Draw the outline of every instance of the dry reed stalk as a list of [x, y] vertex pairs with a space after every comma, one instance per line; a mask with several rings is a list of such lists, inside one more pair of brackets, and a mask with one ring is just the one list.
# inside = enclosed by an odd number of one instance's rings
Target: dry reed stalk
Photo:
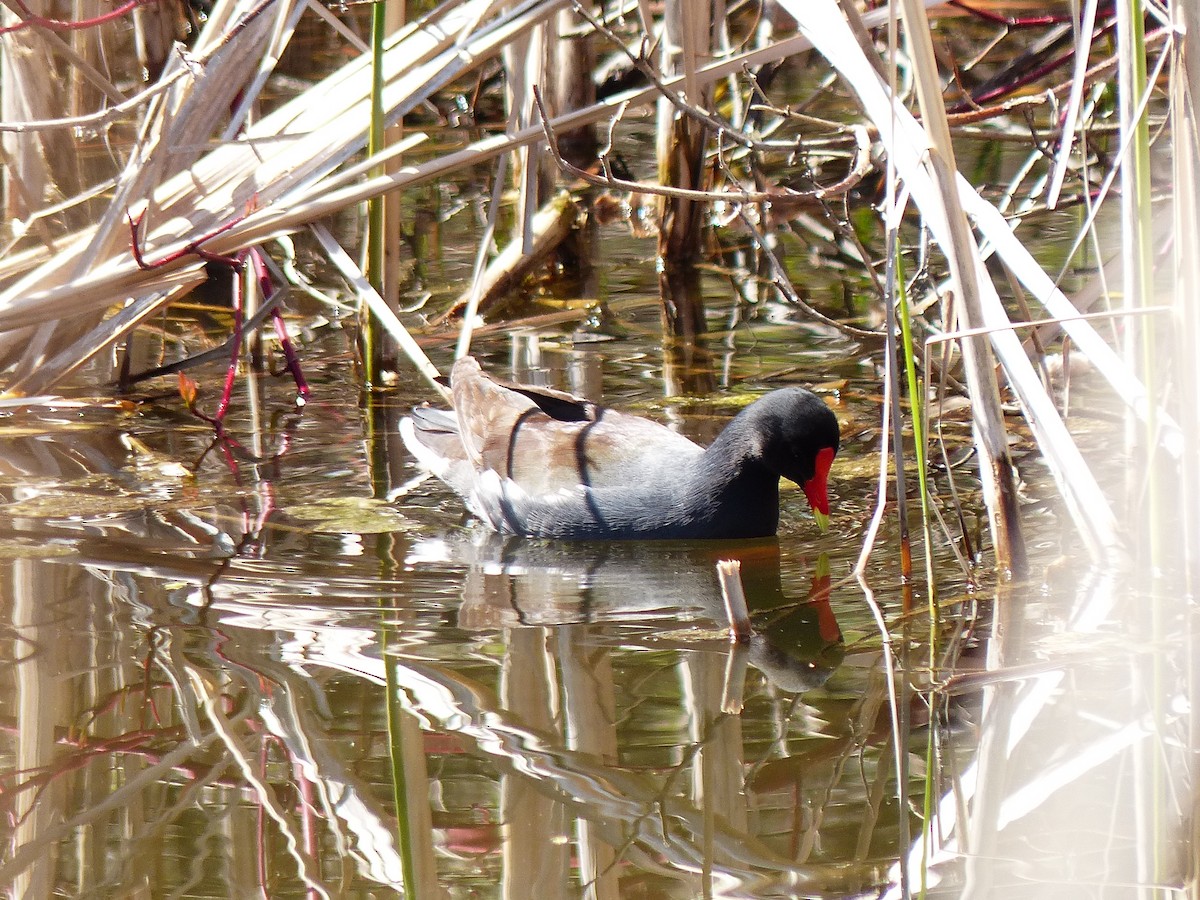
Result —
[[[1079, 126], [1083, 94], [1087, 82], [1086, 74], [1091, 44], [1090, 40], [1080, 40], [1077, 44], [1070, 91], [1063, 118], [1064, 125], [1046, 198], [1046, 205], [1052, 209], [1056, 207], [1072, 154], [1076, 132]], [[1089, 36], [1094, 32], [1098, 0], [1085, 0], [1077, 35]]]
[[[72, 69], [68, 75], [69, 84], [66, 105], [67, 115], [75, 115], [97, 108], [102, 100], [98, 88], [78, 69]], [[96, 28], [71, 32], [67, 37], [71, 50], [91, 68], [95, 69], [100, 53], [103, 36]], [[105, 11], [99, 0], [73, 0], [71, 17], [76, 21], [88, 20], [100, 15]]]
[[[547, 84], [550, 109], [557, 115], [592, 106], [596, 101], [596, 87], [593, 79], [596, 63], [593, 34], [582, 29], [583, 19], [573, 9], [563, 9], [556, 18], [556, 27], [559, 37], [551, 48], [552, 62], [550, 70], [555, 77]], [[570, 161], [583, 167], [595, 158], [597, 142], [593, 127], [586, 126], [561, 136], [560, 148]]]
[[[703, 306], [698, 290], [690, 291], [681, 286], [680, 271], [691, 267], [702, 253], [702, 228], [707, 205], [682, 197], [661, 197], [658, 254], [662, 264], [661, 282], [664, 332], [690, 339], [706, 330]], [[711, 7], [708, 0], [668, 0], [665, 7], [659, 68], [663, 77], [682, 75], [684, 101], [693, 108], [707, 110], [709, 106], [709, 89], [697, 76], [698, 67], [711, 55]], [[662, 185], [690, 190], [704, 190], [708, 182], [706, 162], [707, 128], [702, 121], [681, 113], [667, 97], [658, 99], [657, 151], [659, 180]]]
[[[129, 255], [129, 233], [122, 213], [160, 182], [186, 168], [201, 153], [216, 126], [242, 87], [256, 62], [255, 49], [271, 20], [265, 16], [249, 22], [234, 41], [222, 46], [205, 70], [192, 79], [175, 81], [172, 90], [156, 99], [142, 137], [118, 183], [113, 203], [97, 225], [84, 231], [56, 256], [0, 293], [0, 309], [9, 301], [52, 286], [65, 285], [123, 259], [129, 260], [125, 268], [137, 269]], [[14, 392], [40, 393], [49, 376], [61, 377], [44, 364], [59, 355], [99, 322], [109, 304], [124, 297], [118, 295], [90, 305], [85, 314], [67, 322], [45, 321], [32, 331], [20, 330], [0, 335], [0, 362], [7, 366], [16, 363], [9, 386]], [[234, 0], [215, 6], [213, 21], [233, 15]], [[178, 55], [171, 60], [174, 65], [186, 65]], [[206, 45], [203, 33], [198, 46]], [[64, 314], [58, 307], [51, 314]]]
[[[49, 357], [59, 355], [96, 322], [109, 305], [131, 295], [153, 291], [159, 280], [176, 278], [175, 270], [198, 270], [198, 261], [190, 254], [153, 273], [140, 270], [129, 252], [129, 234], [124, 218], [128, 210], [145, 217], [143, 254], [152, 261], [186, 249], [192, 241], [273, 202], [287, 204], [289, 193], [309, 188], [362, 146], [369, 112], [370, 60], [357, 59], [248, 129], [244, 139], [223, 145], [193, 162], [194, 155], [179, 159], [180, 148], [199, 154], [239, 88], [260, 65], [262, 39], [274, 23], [262, 16], [220, 49], [194, 79], [177, 82], [180, 100], [171, 95], [152, 110], [148, 126], [106, 216], [96, 228], [81, 233], [63, 252], [0, 293], [0, 326], [6, 330], [49, 317], [85, 316], [82, 322], [42, 328], [37, 336], [16, 331], [0, 336], [0, 358], [11, 364], [18, 353], [22, 357], [8, 389], [15, 393], [40, 393], [62, 374], [43, 365]], [[519, 11], [479, 24], [492, 5], [484, 0], [447, 5], [396, 35], [387, 54], [385, 106], [393, 120], [436, 90], [483, 62], [513, 37], [558, 9], [566, 0], [527, 1]], [[90, 281], [107, 289], [80, 292], [80, 283]], [[288, 20], [291, 7], [280, 7], [277, 21]]]
[[[516, 133], [534, 122], [534, 90], [549, 77], [546, 61], [554, 37], [547, 34], [547, 24], [540, 24], [515, 38], [501, 52], [505, 70], [505, 97], [508, 115], [507, 126], [509, 133]], [[544, 157], [537, 144], [527, 144], [515, 150], [511, 175], [518, 194], [516, 231], [521, 246], [527, 251], [531, 246], [533, 221], [545, 193], [552, 187], [554, 172], [552, 162]]]
[[[543, 137], [539, 124], [512, 135], [483, 139], [467, 149], [377, 177], [362, 178], [372, 168], [413, 143], [337, 172], [337, 167], [363, 144], [369, 84], [369, 62], [357, 59], [253, 126], [242, 140], [220, 146], [188, 166], [175, 164], [178, 174], [153, 191], [147, 245], [155, 248], [152, 259], [178, 253], [184, 256], [165, 268], [141, 271], [130, 257], [124, 215], [151, 191], [133, 189], [155, 184], [168, 168], [163, 131], [202, 82], [221, 81], [226, 68], [222, 31], [217, 30], [184, 59], [178, 57], [161, 79], [169, 87], [154, 95], [143, 137], [121, 178], [116, 199], [99, 225], [64, 238], [62, 254], [41, 264], [37, 253], [23, 255], [21, 261], [38, 267], [0, 290], [0, 357], [8, 368], [22, 355], [25, 378], [8, 382], [10, 392], [41, 393], [64, 374], [44, 363], [69, 358], [75, 337], [80, 348], [100, 346], [105, 323], [94, 325], [108, 308], [133, 296], [141, 305], [160, 288], [202, 278], [199, 262], [188, 250], [188, 245], [222, 225], [228, 228], [204, 245], [215, 253], [229, 253], [301, 227], [368, 198], [434, 178], [464, 166], [476, 164]], [[471, 70], [524, 30], [561, 8], [563, 1], [529, 2], [516, 11], [484, 22], [493, 7], [486, 2], [448, 3], [406, 27], [390, 42], [385, 106], [395, 118], [450, 81]], [[806, 38], [798, 36], [698, 68], [695, 81], [702, 86], [742, 69], [791, 56], [812, 46]], [[631, 91], [583, 110], [558, 117], [554, 124], [560, 132], [613, 117], [624, 105], [644, 105], [658, 98], [656, 88]], [[28, 332], [13, 335], [15, 329], [80, 315], [92, 327], [65, 332], [50, 331], [51, 338], [40, 351], [26, 353]], [[234, 21], [228, 4], [217, 5], [209, 25]], [[886, 10], [863, 17], [869, 27], [881, 22]], [[200, 153], [201, 142], [170, 149]], [[16, 274], [19, 265], [10, 260], [0, 273]], [[123, 332], [114, 322], [108, 339], [115, 342]], [[259, 63], [237, 57], [245, 72]], [[667, 89], [679, 90], [681, 78], [667, 82]]]
[[495, 244], [495, 234], [501, 206], [501, 199], [506, 179], [510, 156], [506, 154], [499, 157], [496, 161], [486, 221], [481, 238], [477, 246], [470, 285], [455, 348], [455, 360], [469, 354], [482, 296], [489, 256]]
[[448, 310], [435, 320], [441, 322], [462, 316], [474, 300], [476, 311], [485, 311], [510, 292], [528, 274], [558, 248], [579, 222], [581, 211], [568, 193], [562, 192], [535, 213], [526, 233], [510, 242], [487, 267], [476, 284], [464, 291]]
[[[47, 74], [58, 71], [55, 49], [70, 55], [70, 47], [56, 34], [38, 28], [28, 27], [6, 34], [0, 46], [0, 120], [44, 119], [66, 114], [68, 96], [61, 91], [59, 80]], [[3, 169], [4, 219], [9, 222], [27, 221], [53, 194], [70, 195], [78, 182], [77, 157], [70, 134], [4, 134], [2, 138], [5, 164]], [[22, 21], [4, 4], [0, 9], [0, 24], [11, 27]], [[51, 3], [30, 1], [27, 7], [35, 14], [51, 14]]]
[[362, 271], [324, 226], [316, 225], [311, 230], [329, 259], [356, 292], [398, 347], [407, 355], [414, 366], [429, 382], [431, 386], [449, 402], [451, 394], [439, 380], [439, 372], [397, 317], [391, 307], [371, 284]]
[[[971, 263], [977, 268], [981, 294], [981, 310], [994, 349], [1071, 514], [1093, 557], [1101, 561], [1122, 559], [1125, 546], [1110, 507], [1021, 346], [978, 253]], [[810, 3], [781, 0], [782, 5], [796, 16], [803, 32], [822, 50], [854, 90], [868, 116], [874, 120], [903, 180], [941, 247], [949, 246], [953, 239], [947, 229], [947, 216], [935, 182], [924, 166], [930, 139], [909, 112], [889, 96], [886, 86], [865, 57], [832, 0], [814, 0]], [[960, 174], [955, 178], [963, 209], [1019, 279], [1054, 316], [1076, 315], [1071, 305], [1012, 232], [1008, 223]], [[1153, 402], [1145, 388], [1085, 319], [1063, 320], [1063, 326], [1079, 344], [1086, 342], [1110, 365], [1104, 374], [1135, 412], [1146, 414], [1146, 405]], [[1159, 409], [1158, 420], [1164, 427], [1163, 445], [1169, 449], [1176, 444], [1169, 418]]]
[[1177, 25], [1176, 34], [1190, 36], [1177, 42], [1171, 84], [1171, 117], [1174, 152], [1173, 161], [1175, 241], [1173, 245], [1176, 293], [1173, 299], [1175, 321], [1173, 365], [1178, 384], [1183, 453], [1180, 462], [1183, 527], [1176, 545], [1188, 594], [1194, 597], [1200, 592], [1200, 568], [1197, 558], [1200, 553], [1200, 302], [1200, 213], [1200, 28], [1200, 12], [1194, 4], [1173, 4], [1170, 11]]

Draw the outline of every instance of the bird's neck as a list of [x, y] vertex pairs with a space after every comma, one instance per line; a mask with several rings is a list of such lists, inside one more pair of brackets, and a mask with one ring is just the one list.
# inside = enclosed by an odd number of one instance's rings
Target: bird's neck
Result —
[[779, 476], [765, 466], [745, 441], [722, 443], [728, 432], [718, 438], [701, 459], [695, 491], [705, 496], [695, 499], [707, 505], [709, 513], [727, 523], [734, 523], [738, 537], [758, 537], [774, 535], [777, 531], [779, 511]]

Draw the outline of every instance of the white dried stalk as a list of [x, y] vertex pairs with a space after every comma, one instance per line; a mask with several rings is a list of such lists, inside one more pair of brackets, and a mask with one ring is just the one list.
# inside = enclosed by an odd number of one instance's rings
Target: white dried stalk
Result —
[[397, 317], [395, 313], [370, 283], [361, 269], [323, 225], [315, 225], [311, 230], [332, 263], [355, 290], [357, 295], [378, 319], [389, 335], [410, 359], [414, 366], [446, 400], [450, 400], [449, 390], [439, 381], [439, 372]]
[[1075, 53], [1071, 87], [1064, 115], [1064, 125], [1046, 200], [1046, 206], [1052, 210], [1056, 207], [1072, 153], [1076, 131], [1079, 125], [1079, 116], [1086, 79], [1085, 75], [1088, 65], [1098, 3], [1094, 0], [1084, 0], [1081, 24], [1077, 25]]
[[[201, 88], [222, 85], [227, 93], [246, 81], [260, 62], [257, 57], [229, 52], [247, 44], [235, 41], [216, 55], [192, 80], [181, 82], [182, 102], [160, 104], [112, 206], [97, 228], [84, 232], [57, 256], [0, 293], [0, 329], [90, 312], [90, 319], [75, 325], [42, 328], [36, 338], [22, 332], [0, 335], [0, 359], [25, 350], [9, 391], [37, 393], [62, 375], [44, 364], [85, 333], [114, 301], [155, 290], [157, 281], [174, 277], [170, 270], [195, 266], [195, 259], [182, 260], [162, 270], [142, 272], [131, 257], [125, 213], [158, 182], [149, 205], [143, 250], [148, 259], [158, 259], [260, 204], [287, 201], [287, 193], [305, 187], [362, 147], [369, 115], [370, 72], [367, 60], [355, 60], [300, 99], [284, 106], [249, 130], [246, 139], [219, 147], [182, 172], [171, 156], [179, 147], [201, 149], [233, 94], [201, 95]], [[486, 0], [446, 6], [444, 21], [403, 30], [389, 56], [391, 70], [384, 101], [393, 118], [497, 51], [512, 36], [562, 5], [566, 0], [527, 0], [518, 15], [508, 15], [482, 25], [483, 38], [461, 45], [460, 29], [475, 24], [492, 5]], [[243, 77], [226, 78], [222, 64], [233, 55]], [[273, 24], [266, 16], [254, 22], [265, 33]], [[262, 144], [281, 135], [288, 139], [285, 146]]]
[[[508, 149], [542, 139], [541, 126], [531, 126], [515, 135], [484, 139], [464, 151], [351, 185], [329, 173], [363, 142], [365, 119], [347, 118], [338, 112], [356, 96], [368, 96], [367, 62], [355, 59], [305, 94], [256, 124], [249, 139], [215, 149], [155, 193], [153, 222], [148, 243], [162, 255], [179, 250], [210, 229], [244, 214], [250, 202], [260, 206], [205, 247], [226, 254], [302, 226], [370, 197], [487, 160]], [[103, 221], [103, 235], [92, 228], [68, 238], [60, 257], [0, 291], [0, 360], [26, 345], [25, 338], [4, 332], [48, 320], [89, 313], [91, 322], [114, 303], [152, 293], [176, 276], [167, 270], [138, 271], [129, 255], [123, 217], [137, 195], [126, 187]], [[541, 18], [564, 6], [555, 0], [527, 2], [521, 9], [474, 29], [492, 9], [492, 4], [450, 2], [396, 33], [389, 45], [390, 80], [384, 102], [397, 116], [430, 92], [463, 72]], [[694, 75], [702, 86], [752, 65], [784, 58], [810, 48], [808, 39], [798, 36], [700, 68]], [[653, 88], [628, 93], [554, 120], [560, 131], [612, 117], [622, 105], [644, 105], [659, 97]], [[109, 255], [95, 253], [70, 283], [55, 277], [56, 266], [74, 264], [93, 241], [101, 243], [112, 241]], [[29, 391], [35, 383], [48, 388], [60, 374], [29, 364], [37, 378], [8, 388]], [[123, 184], [134, 185], [140, 166], [153, 167], [154, 158], [131, 164]], [[863, 16], [869, 28], [884, 20], [886, 9]], [[289, 147], [266, 143], [277, 134], [286, 134]], [[415, 71], [441, 51], [443, 63]], [[47, 353], [61, 352], [73, 341], [61, 339]], [[173, 269], [197, 268], [193, 258], [174, 264]], [[402, 79], [399, 60], [408, 61], [412, 76]], [[377, 165], [389, 157], [386, 151], [363, 166]], [[165, 110], [153, 114], [150, 119], [168, 121]], [[189, 79], [175, 74], [173, 87]], [[678, 91], [681, 78], [667, 83]], [[220, 63], [220, 52], [210, 62]]]
[[[984, 325], [995, 330], [990, 341], [1020, 402], [1026, 418], [1076, 524], [1095, 559], [1119, 556], [1123, 545], [1109, 505], [1027, 358], [978, 254], [972, 263], [977, 268]], [[876, 122], [891, 157], [940, 245], [949, 246], [951, 239], [937, 188], [923, 165], [929, 141], [923, 128], [901, 104], [892, 101], [884, 84], [859, 47], [833, 0], [781, 0], [781, 4], [795, 16], [803, 31], [839, 71], [858, 96], [867, 115]], [[956, 180], [963, 207], [1021, 281], [1056, 315], [1049, 302], [1057, 297], [1036, 281], [1049, 279], [1012, 233], [1008, 224], [960, 175]], [[1125, 396], [1144, 389], [1119, 360], [1109, 378], [1122, 384]], [[1085, 320], [1074, 319], [1069, 325], [1074, 332], [1091, 335], [1096, 343], [1104, 343]]]

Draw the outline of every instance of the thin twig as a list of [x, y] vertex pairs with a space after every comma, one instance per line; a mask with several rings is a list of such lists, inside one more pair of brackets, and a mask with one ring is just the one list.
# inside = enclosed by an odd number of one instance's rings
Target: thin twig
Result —
[[874, 342], [882, 342], [885, 338], [884, 333], [856, 327], [829, 317], [814, 308], [801, 299], [792, 286], [786, 272], [764, 237], [744, 211], [739, 210], [738, 215], [771, 265], [774, 275], [773, 283], [791, 304], [795, 305], [811, 317], [855, 339]]
[[739, 202], [748, 204], [829, 197], [853, 189], [870, 169], [870, 146], [865, 129], [855, 129], [858, 145], [855, 164], [848, 175], [833, 185], [808, 191], [781, 189], [774, 191], [727, 190], [717, 191], [699, 191], [621, 179], [612, 175], [605, 157], [600, 157], [606, 175], [596, 175], [568, 162], [560, 151], [556, 134], [542, 100], [540, 89], [535, 86], [534, 95], [546, 140], [557, 165], [565, 172], [591, 185], [616, 190], [708, 202]]
[[[217, 359], [227, 357], [241, 338], [239, 334], [233, 334], [222, 343], [205, 351], [122, 378], [122, 384], [126, 386], [154, 378], [177, 373]], [[291, 290], [291, 285], [285, 285], [277, 290], [243, 325], [243, 331], [251, 331], [262, 325], [266, 319], [274, 314]]]
[[0, 27], [0, 35], [8, 34], [28, 28], [34, 27], [55, 32], [63, 31], [68, 32], [89, 29], [123, 17], [138, 7], [155, 3], [159, 0], [130, 0], [121, 6], [95, 17], [79, 20], [61, 20], [48, 18], [35, 13], [21, 0], [2, 0], [3, 4], [19, 16], [20, 21], [12, 25]]

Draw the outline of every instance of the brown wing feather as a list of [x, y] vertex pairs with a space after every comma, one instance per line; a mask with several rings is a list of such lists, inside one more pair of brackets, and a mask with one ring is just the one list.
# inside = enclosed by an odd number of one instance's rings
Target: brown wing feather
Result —
[[586, 485], [596, 488], [619, 486], [649, 478], [678, 464], [681, 458], [701, 453], [702, 448], [660, 424], [638, 417], [609, 410], [562, 392], [522, 386], [518, 391], [486, 378], [473, 358], [462, 358], [455, 364], [451, 380], [455, 409], [468, 455], [479, 469], [491, 469], [519, 484], [528, 494], [545, 494]]

